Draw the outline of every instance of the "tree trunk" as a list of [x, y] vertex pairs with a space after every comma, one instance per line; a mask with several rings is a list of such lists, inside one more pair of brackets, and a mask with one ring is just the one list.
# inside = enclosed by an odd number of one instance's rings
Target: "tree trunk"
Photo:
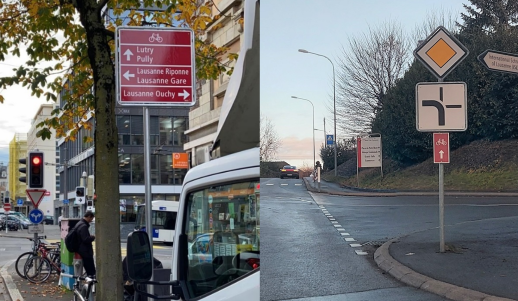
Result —
[[98, 5], [96, 0], [82, 0], [73, 2], [79, 13], [81, 21], [86, 31], [88, 47], [88, 55], [93, 72], [94, 79], [95, 113], [95, 183], [97, 199], [96, 204], [96, 262], [98, 283], [96, 293], [96, 299], [106, 301], [122, 301], [122, 264], [120, 246], [120, 226], [118, 168], [118, 136], [115, 118], [115, 70], [105, 29]]

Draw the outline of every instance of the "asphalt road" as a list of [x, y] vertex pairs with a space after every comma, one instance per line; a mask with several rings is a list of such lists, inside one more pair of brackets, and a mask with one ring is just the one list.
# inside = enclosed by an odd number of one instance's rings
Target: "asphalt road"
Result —
[[[261, 254], [261, 300], [344, 300], [348, 301], [365, 300], [424, 300], [446, 300], [438, 296], [406, 286], [380, 271], [372, 261], [372, 254], [360, 255], [349, 244], [325, 215], [322, 210], [303, 186], [302, 180], [288, 179], [261, 179], [261, 229], [262, 235]], [[323, 203], [325, 207], [336, 212], [349, 229], [364, 232], [364, 239], [381, 239], [387, 235], [375, 229], [384, 227], [371, 217], [368, 209], [364, 212], [350, 212], [345, 198], [323, 196], [316, 201]], [[363, 221], [359, 228], [355, 227], [357, 219]], [[369, 231], [377, 235], [368, 235]], [[371, 225], [369, 229], [364, 225]]]

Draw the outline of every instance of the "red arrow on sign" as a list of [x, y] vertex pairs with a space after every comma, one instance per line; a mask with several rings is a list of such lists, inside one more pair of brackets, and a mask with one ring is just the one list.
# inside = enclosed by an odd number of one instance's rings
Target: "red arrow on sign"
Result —
[[38, 207], [42, 199], [46, 192], [46, 189], [27, 189], [26, 192], [28, 196], [35, 208], [39, 208]]

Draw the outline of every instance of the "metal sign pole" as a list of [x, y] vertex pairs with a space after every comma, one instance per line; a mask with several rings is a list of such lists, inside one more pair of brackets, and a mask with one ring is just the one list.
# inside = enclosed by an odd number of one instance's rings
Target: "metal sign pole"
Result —
[[[439, 215], [440, 243], [440, 253], [444, 253], [445, 251], [444, 225], [444, 165], [443, 163], [439, 163]], [[443, 78], [439, 78], [437, 82], [443, 82]]]
[[[145, 175], [144, 173], [145, 181], [145, 219], [146, 231], [148, 234], [149, 239], [151, 248], [150, 247], [152, 262], [153, 266], [153, 239], [152, 216], [152, 205], [151, 182], [151, 177], [150, 173], [151, 168], [150, 147], [150, 119], [148, 106], [143, 108], [144, 134], [144, 147]], [[147, 289], [148, 293], [153, 294], [153, 286], [148, 284]], [[153, 273], [152, 271], [151, 279], [153, 279]], [[148, 298], [149, 301], [153, 299]]]
[[439, 211], [440, 233], [440, 252], [443, 253], [445, 252], [444, 229], [444, 165], [443, 163], [439, 163]]

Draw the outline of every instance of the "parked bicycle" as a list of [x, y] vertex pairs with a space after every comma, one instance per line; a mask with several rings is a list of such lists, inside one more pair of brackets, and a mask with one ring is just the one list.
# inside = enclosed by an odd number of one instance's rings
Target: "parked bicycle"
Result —
[[[18, 275], [23, 278], [26, 279], [24, 272], [24, 267], [28, 260], [34, 256], [38, 256], [38, 250], [41, 245], [48, 245], [44, 240], [47, 236], [38, 236], [36, 240], [32, 238], [27, 238], [33, 242], [32, 250], [21, 254], [17, 259], [15, 263], [15, 268]], [[51, 255], [54, 260], [60, 260], [60, 250], [59, 248], [54, 252], [53, 251]]]
[[98, 281], [94, 278], [86, 276], [86, 272], [83, 276], [77, 276], [69, 274], [62, 274], [63, 277], [69, 277], [75, 279], [73, 287], [74, 301], [94, 301], [95, 299], [94, 295], [95, 289], [95, 285]]
[[54, 273], [58, 274], [58, 275], [62, 272], [61, 268], [60, 255], [60, 243], [55, 243], [48, 245], [40, 243], [38, 247], [37, 253], [28, 259], [23, 268], [26, 279], [33, 283], [41, 283], [45, 281]]

